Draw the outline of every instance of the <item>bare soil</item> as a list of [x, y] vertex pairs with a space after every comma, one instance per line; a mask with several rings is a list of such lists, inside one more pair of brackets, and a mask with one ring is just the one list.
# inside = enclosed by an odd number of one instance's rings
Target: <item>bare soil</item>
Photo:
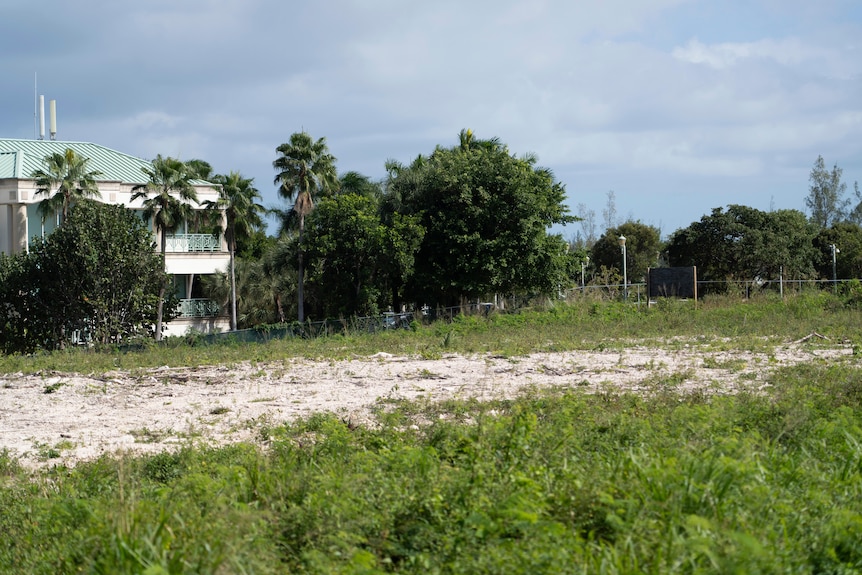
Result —
[[90, 374], [52, 372], [33, 375], [0, 374], [0, 446], [28, 466], [70, 465], [106, 454], [155, 452], [195, 442], [217, 445], [242, 440], [263, 441], [261, 430], [321, 411], [330, 411], [356, 424], [369, 423], [374, 408], [389, 400], [436, 400], [473, 397], [482, 400], [513, 398], [527, 389], [551, 386], [577, 389], [589, 394], [601, 391], [652, 391], [671, 388], [682, 392], [735, 393], [742, 389], [758, 390], [768, 386], [769, 374], [779, 367], [814, 361], [831, 361], [852, 356], [849, 345], [811, 346], [800, 341], [775, 347], [772, 352], [710, 351], [695, 344], [654, 348], [639, 346], [620, 350], [541, 353], [518, 357], [448, 355], [436, 360], [382, 354], [340, 361], [315, 361], [297, 358], [263, 364], [249, 363], [188, 368], [163, 368]]

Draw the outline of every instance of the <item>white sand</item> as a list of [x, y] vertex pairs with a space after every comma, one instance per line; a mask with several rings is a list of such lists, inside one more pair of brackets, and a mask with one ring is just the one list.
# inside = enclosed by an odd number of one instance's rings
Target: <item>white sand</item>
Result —
[[69, 465], [107, 453], [159, 451], [192, 441], [216, 444], [242, 440], [262, 441], [261, 429], [320, 411], [331, 411], [354, 423], [368, 422], [371, 409], [387, 399], [441, 399], [453, 397], [486, 399], [514, 397], [526, 388], [552, 386], [578, 389], [586, 393], [609, 389], [648, 392], [655, 389], [704, 390], [710, 393], [732, 393], [741, 389], [763, 389], [770, 372], [780, 366], [813, 361], [834, 361], [853, 357], [848, 345], [809, 346], [795, 343], [777, 346], [771, 354], [705, 351], [695, 344], [654, 348], [638, 346], [621, 351], [542, 353], [522, 357], [450, 356], [432, 360], [392, 356], [384, 353], [343, 361], [286, 360], [278, 362], [185, 368], [161, 368], [86, 375], [54, 372], [35, 375], [0, 374], [0, 449], [6, 448], [27, 466]]

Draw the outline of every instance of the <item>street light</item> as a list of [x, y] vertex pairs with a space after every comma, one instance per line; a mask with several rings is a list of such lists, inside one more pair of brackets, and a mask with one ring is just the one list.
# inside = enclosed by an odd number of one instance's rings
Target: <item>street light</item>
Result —
[[627, 300], [627, 274], [626, 251], [626, 237], [622, 235], [618, 237], [618, 242], [621, 248], [622, 253], [623, 273], [624, 300]]
[[833, 289], [837, 294], [837, 278], [836, 255], [838, 253], [840, 253], [840, 249], [838, 249], [834, 243], [830, 245], [832, 252], [832, 260], [833, 282]]
[[590, 259], [587, 255], [584, 260], [581, 261], [581, 283], [582, 291], [585, 291], [585, 266], [589, 264]]

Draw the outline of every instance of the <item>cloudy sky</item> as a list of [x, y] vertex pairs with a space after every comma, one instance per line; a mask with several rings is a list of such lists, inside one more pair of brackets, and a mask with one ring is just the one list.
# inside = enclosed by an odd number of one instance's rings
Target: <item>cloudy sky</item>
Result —
[[[34, 75], [38, 75], [38, 93], [57, 101], [58, 140], [95, 142], [149, 160], [157, 154], [208, 160], [221, 174], [235, 169], [254, 179], [268, 206], [286, 206], [272, 185], [275, 148], [297, 130], [326, 138], [341, 173], [351, 170], [382, 179], [387, 158], [407, 162], [439, 145], [454, 146], [461, 128], [471, 128], [479, 138], [498, 137], [516, 155], [531, 152], [565, 184], [573, 214], [581, 204], [594, 211], [600, 227], [609, 192], [613, 190], [619, 219], [635, 219], [658, 227], [665, 236], [723, 205], [742, 204], [761, 209], [803, 209], [810, 170], [818, 156], [842, 168], [849, 190], [862, 176], [862, 5], [858, 0], [308, 0], [79, 0], [75, 2], [6, 0], [0, 6], [0, 50], [2, 65], [0, 138], [34, 138]], [[556, 230], [571, 238], [580, 227], [576, 224]]]

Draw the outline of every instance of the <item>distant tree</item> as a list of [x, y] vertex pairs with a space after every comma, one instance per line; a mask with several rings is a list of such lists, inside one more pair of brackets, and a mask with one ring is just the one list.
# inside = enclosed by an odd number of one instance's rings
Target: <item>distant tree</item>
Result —
[[617, 227], [617, 212], [615, 192], [611, 190], [606, 193], [606, 205], [602, 212], [605, 230]]
[[192, 159], [185, 162], [190, 175], [194, 179], [211, 182], [216, 175], [211, 164], [201, 159]]
[[626, 264], [628, 280], [633, 283], [644, 282], [649, 267], [657, 267], [662, 246], [659, 229], [642, 223], [638, 221], [627, 221], [616, 227], [610, 228], [597, 240], [590, 251], [591, 264], [598, 269], [602, 267], [619, 269], [622, 278], [622, 249], [619, 243], [620, 236], [626, 236]]
[[[185, 163], [173, 158], [157, 155], [150, 167], [141, 168], [149, 182], [132, 187], [132, 201], [143, 199], [143, 215], [146, 222], [152, 221], [155, 229], [160, 238], [160, 252], [164, 263], [166, 250], [167, 234], [177, 230], [192, 216], [193, 210], [191, 202], [198, 202], [197, 192], [191, 182], [194, 177]], [[167, 278], [160, 291], [155, 336], [156, 341], [162, 340], [163, 309], [167, 282]]]
[[0, 291], [3, 303], [1, 323], [5, 322], [0, 339], [0, 346], [6, 352], [31, 352], [37, 349], [54, 349], [69, 345], [75, 332], [88, 335], [95, 343], [116, 343], [151, 333], [156, 316], [159, 290], [165, 279], [163, 264], [154, 249], [151, 235], [140, 219], [124, 207], [83, 200], [72, 207], [63, 226], [45, 238], [35, 238], [30, 252], [0, 262]]
[[462, 132], [457, 146], [450, 149], [437, 148], [428, 159], [420, 156], [408, 167], [390, 161], [386, 201], [393, 201], [404, 215], [418, 215], [425, 234], [415, 261], [415, 271], [408, 285], [410, 301], [432, 305], [456, 305], [463, 298], [472, 299], [500, 294], [554, 293], [566, 279], [566, 242], [558, 235], [548, 235], [548, 228], [555, 224], [573, 221], [564, 204], [565, 190], [548, 169], [537, 167], [535, 156], [514, 157], [496, 139], [476, 140], [472, 133]]
[[45, 168], [36, 170], [32, 173], [37, 188], [35, 196], [44, 195], [49, 196], [40, 202], [38, 210], [44, 218], [60, 211], [63, 222], [67, 217], [69, 208], [72, 203], [83, 199], [101, 197], [96, 181], [97, 177], [101, 176], [103, 172], [89, 169], [89, 159], [81, 157], [72, 148], [68, 148], [62, 153], [53, 153], [46, 156], [43, 161]]
[[[711, 214], [672, 234], [667, 247], [670, 266], [697, 266], [698, 279], [704, 281], [723, 282], [730, 280], [778, 279], [781, 269], [787, 278], [805, 279], [814, 275], [814, 264], [817, 258], [812, 241], [816, 232], [815, 226], [809, 222], [803, 213], [796, 210], [781, 210], [766, 212], [745, 206], [731, 205], [726, 209], [714, 208]], [[715, 286], [711, 289], [723, 289]]]
[[579, 235], [580, 240], [579, 245], [587, 249], [591, 249], [597, 239], [596, 232], [596, 214], [594, 210], [590, 209], [583, 203], [579, 203], [577, 207], [577, 215], [580, 222], [581, 231]]
[[838, 222], [847, 219], [850, 200], [845, 198], [846, 184], [841, 181], [843, 171], [836, 163], [831, 171], [827, 170], [822, 156], [818, 156], [809, 178], [810, 183], [808, 195], [805, 199], [805, 203], [810, 213], [810, 221], [820, 229], [825, 229]]
[[827, 229], [821, 229], [813, 241], [814, 248], [817, 252], [816, 267], [819, 278], [832, 279], [832, 245], [836, 246], [835, 271], [838, 279], [854, 279], [862, 278], [862, 226], [852, 222], [839, 222]]
[[382, 194], [382, 188], [380, 183], [374, 182], [367, 176], [355, 171], [351, 171], [342, 175], [339, 179], [339, 194], [346, 194], [348, 193], [368, 197], [378, 201]]
[[293, 202], [293, 209], [299, 216], [298, 259], [298, 321], [304, 322], [304, 302], [303, 283], [304, 279], [303, 238], [306, 217], [313, 209], [316, 195], [330, 195], [338, 189], [338, 181], [335, 164], [337, 160], [329, 151], [324, 137], [315, 141], [306, 132], [298, 132], [291, 135], [289, 142], [282, 144], [275, 149], [279, 155], [273, 163], [274, 169], [278, 172], [274, 180], [275, 184], [279, 185], [279, 194], [284, 198]]
[[229, 276], [231, 289], [230, 300], [230, 329], [234, 332], [237, 328], [236, 286], [235, 259], [239, 237], [247, 237], [263, 226], [262, 214], [267, 210], [261, 205], [255, 201], [261, 198], [259, 191], [253, 185], [253, 179], [243, 178], [239, 172], [232, 172], [227, 175], [216, 175], [209, 177], [215, 185], [219, 195], [218, 200], [208, 200], [203, 204], [207, 209], [219, 214], [223, 214], [225, 222], [224, 233], [229, 252]]

